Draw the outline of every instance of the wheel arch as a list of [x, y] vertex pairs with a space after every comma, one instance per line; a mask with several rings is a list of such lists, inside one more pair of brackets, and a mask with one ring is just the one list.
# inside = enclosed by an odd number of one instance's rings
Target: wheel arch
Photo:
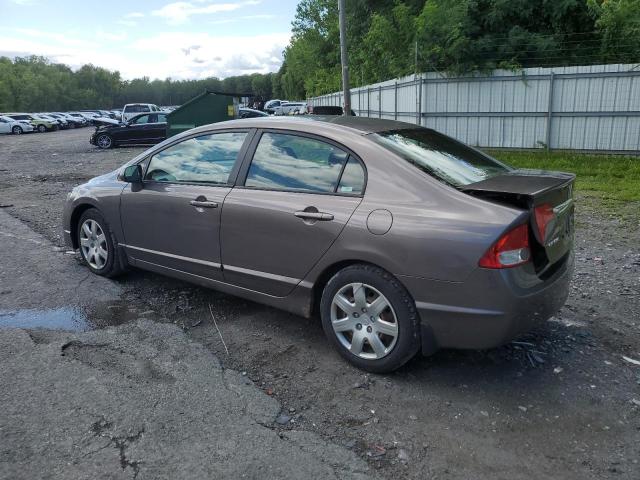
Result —
[[83, 213], [89, 209], [94, 208], [98, 209], [95, 204], [87, 203], [81, 203], [75, 207], [71, 214], [69, 225], [70, 225], [70, 233], [73, 249], [79, 248], [78, 235], [78, 224], [79, 220]]
[[320, 304], [324, 288], [332, 277], [341, 270], [352, 265], [360, 264], [367, 265], [383, 270], [393, 276], [397, 279], [397, 277], [383, 267], [375, 263], [358, 259], [347, 259], [345, 260], [338, 261], [328, 266], [317, 276], [312, 288], [311, 310], [312, 316], [319, 316], [320, 310]]

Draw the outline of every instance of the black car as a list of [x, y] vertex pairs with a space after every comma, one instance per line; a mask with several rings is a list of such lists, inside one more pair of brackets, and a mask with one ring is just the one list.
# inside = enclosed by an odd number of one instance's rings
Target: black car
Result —
[[268, 116], [268, 114], [262, 111], [254, 109], [244, 107], [240, 107], [239, 110], [239, 118], [252, 118]]
[[126, 122], [120, 122], [108, 123], [102, 119], [98, 120], [99, 124], [90, 139], [90, 143], [104, 149], [111, 148], [115, 146], [129, 144], [153, 144], [161, 142], [167, 138], [167, 122], [165, 113], [142, 113], [131, 118]]

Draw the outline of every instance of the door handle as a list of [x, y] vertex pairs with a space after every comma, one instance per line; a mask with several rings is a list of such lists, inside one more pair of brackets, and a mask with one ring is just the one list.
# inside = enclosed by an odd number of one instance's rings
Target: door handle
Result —
[[193, 206], [195, 207], [202, 208], [216, 208], [218, 207], [218, 203], [212, 201], [192, 200], [188, 203]]
[[319, 212], [301, 211], [297, 211], [293, 214], [297, 217], [307, 220], [326, 221], [331, 221], [334, 219], [334, 215], [329, 213]]

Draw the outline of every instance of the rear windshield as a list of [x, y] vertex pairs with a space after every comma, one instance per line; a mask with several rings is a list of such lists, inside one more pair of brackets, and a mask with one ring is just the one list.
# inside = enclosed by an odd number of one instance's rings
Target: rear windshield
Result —
[[425, 128], [417, 128], [381, 132], [370, 135], [375, 141], [425, 172], [455, 187], [459, 187], [471, 184], [511, 170], [511, 168], [447, 136]]

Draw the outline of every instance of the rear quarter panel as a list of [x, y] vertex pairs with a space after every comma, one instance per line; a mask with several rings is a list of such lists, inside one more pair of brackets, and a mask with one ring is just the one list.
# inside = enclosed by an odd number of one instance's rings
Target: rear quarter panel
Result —
[[[395, 274], [455, 282], [462, 282], [477, 268], [478, 260], [504, 230], [516, 222], [524, 221], [525, 212], [472, 197], [436, 180], [365, 137], [349, 144], [365, 163], [367, 170], [367, 184], [364, 198], [339, 238], [306, 279], [311, 282], [332, 264], [347, 260], [355, 260], [373, 263]], [[389, 211], [393, 217], [391, 227], [386, 234], [373, 234], [366, 224], [371, 212], [382, 209]]]

